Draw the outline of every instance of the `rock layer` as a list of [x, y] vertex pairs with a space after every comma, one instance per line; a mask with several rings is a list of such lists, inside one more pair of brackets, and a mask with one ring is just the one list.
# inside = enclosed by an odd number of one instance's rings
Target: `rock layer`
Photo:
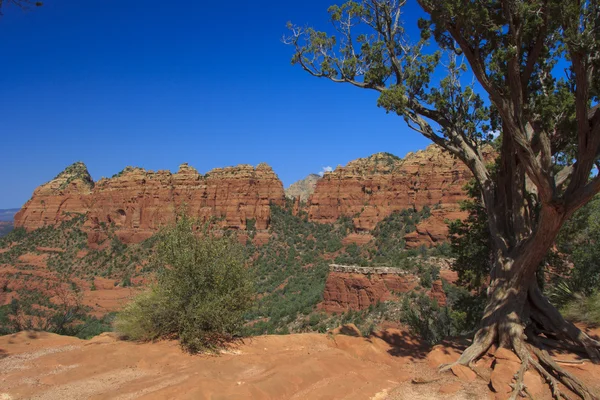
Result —
[[334, 313], [345, 312], [349, 310], [359, 310], [367, 308], [371, 305], [390, 300], [394, 298], [393, 293], [405, 293], [414, 289], [418, 284], [418, 278], [413, 275], [405, 275], [381, 273], [371, 273], [367, 274], [361, 273], [335, 272], [330, 272], [327, 279], [323, 297], [323, 301], [320, 305], [321, 309], [327, 312]]
[[254, 220], [256, 229], [263, 230], [268, 227], [270, 215], [270, 203], [284, 205], [284, 193], [282, 184], [269, 165], [259, 164], [256, 168], [249, 165], [215, 169], [204, 175], [184, 163], [176, 174], [166, 171], [151, 172], [141, 168], [127, 167], [120, 173], [109, 179], [104, 178], [94, 184], [83, 163], [76, 163], [68, 168], [51, 181], [35, 190], [33, 196], [15, 216], [15, 225], [30, 230], [58, 223], [69, 217], [69, 213], [82, 213], [87, 215], [86, 229], [91, 243], [96, 243], [104, 239], [105, 226], [114, 226], [117, 235], [123, 242], [139, 242], [152, 235], [161, 226], [173, 221], [179, 208], [184, 208], [188, 214], [205, 222], [212, 219], [223, 228], [245, 229], [248, 220]]
[[433, 231], [432, 236], [418, 234], [413, 242], [420, 244], [433, 244], [448, 232], [442, 220], [451, 212], [454, 217], [458, 208], [458, 202], [466, 199], [465, 185], [472, 175], [463, 163], [456, 159], [436, 145], [430, 145], [426, 150], [409, 153], [403, 160], [388, 153], [379, 153], [369, 157], [356, 160], [325, 174], [317, 183], [314, 194], [309, 198], [308, 205], [309, 217], [312, 221], [330, 223], [342, 216], [353, 217], [354, 226], [359, 231], [368, 231], [374, 229], [377, 223], [393, 212], [409, 208], [422, 209], [425, 205], [436, 209], [437, 220], [435, 229], [424, 228], [428, 231]]
[[[396, 299], [397, 295], [417, 289], [420, 284], [420, 278], [411, 272], [396, 268], [388, 267], [366, 267], [331, 264], [324, 291], [322, 303], [319, 304], [319, 308], [328, 313], [338, 313], [353, 310], [361, 310], [378, 303]], [[435, 257], [430, 257], [426, 259], [410, 258], [410, 262], [418, 263], [439, 268], [441, 278], [432, 283], [431, 288], [422, 289], [431, 299], [436, 300], [440, 306], [446, 305], [447, 298], [443, 288], [442, 279], [453, 284], [458, 278], [456, 272], [450, 270], [451, 263], [455, 260]]]

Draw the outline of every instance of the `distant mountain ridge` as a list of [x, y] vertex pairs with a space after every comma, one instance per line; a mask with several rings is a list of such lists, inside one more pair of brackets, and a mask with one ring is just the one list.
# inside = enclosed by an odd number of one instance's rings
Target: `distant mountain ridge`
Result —
[[332, 223], [344, 216], [352, 218], [354, 232], [369, 232], [381, 221], [392, 213], [406, 209], [420, 210], [427, 206], [433, 210], [431, 219], [422, 222], [407, 240], [409, 247], [432, 246], [446, 239], [447, 227], [443, 220], [465, 217], [459, 208], [459, 202], [467, 198], [464, 187], [472, 175], [466, 166], [436, 145], [431, 145], [425, 149], [408, 154], [403, 158], [384, 152], [351, 161], [322, 176], [313, 174], [293, 184], [285, 192], [281, 181], [271, 167], [265, 164], [217, 168], [203, 175], [187, 164], [182, 164], [178, 172], [162, 171], [148, 171], [141, 168], [129, 167], [111, 177], [94, 182], [83, 163], [75, 163], [50, 181], [36, 189], [32, 197], [15, 216], [14, 227], [22, 227], [29, 231], [48, 225], [56, 225], [76, 214], [85, 214], [84, 230], [90, 243], [102, 243], [106, 238], [104, 227], [114, 227], [115, 235], [124, 243], [138, 243], [150, 237], [162, 226], [174, 220], [177, 210], [185, 204], [188, 214], [203, 221], [214, 223], [223, 229], [246, 231], [248, 226], [265, 236], [270, 222], [270, 204], [284, 205], [286, 196], [299, 199], [298, 206], [303, 208], [311, 222]]
[[19, 208], [16, 208], [12, 209], [0, 209], [0, 221], [9, 222], [13, 222], [15, 214], [20, 210]]
[[314, 193], [317, 183], [322, 177], [320, 175], [312, 173], [307, 176], [307, 177], [296, 182], [291, 185], [286, 189], [285, 188], [285, 193], [288, 198], [298, 198], [299, 196], [301, 202], [306, 202], [310, 196]]
[[14, 215], [21, 209], [0, 209], [0, 237], [1, 237], [9, 233], [13, 229], [13, 225]]
[[247, 223], [252, 223], [257, 230], [267, 229], [271, 204], [283, 205], [285, 200], [282, 183], [269, 165], [263, 163], [256, 166], [246, 165], [214, 169], [203, 175], [185, 162], [175, 174], [167, 170], [151, 171], [135, 167], [128, 167], [111, 178], [104, 178], [94, 183], [83, 163], [77, 162], [67, 168], [53, 179], [37, 188], [32, 197], [15, 216], [15, 226], [24, 228], [29, 231], [48, 225], [56, 225], [71, 218], [71, 214], [86, 214], [84, 229], [91, 243], [102, 243], [106, 238], [103, 227], [113, 226], [120, 241], [127, 243], [138, 243], [150, 237], [162, 226], [174, 221], [178, 211], [184, 207], [189, 215], [204, 222], [213, 222], [224, 229], [245, 230]]

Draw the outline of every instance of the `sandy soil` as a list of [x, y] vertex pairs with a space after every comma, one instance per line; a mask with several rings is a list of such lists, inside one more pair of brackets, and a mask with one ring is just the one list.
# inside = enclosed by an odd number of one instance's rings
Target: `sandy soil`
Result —
[[[444, 374], [440, 381], [436, 371], [427, 365], [426, 349], [399, 331], [387, 331], [386, 340], [406, 343], [405, 347], [392, 345], [375, 336], [369, 339], [339, 335], [305, 334], [282, 336], [266, 336], [249, 339], [218, 356], [205, 355], [193, 356], [183, 353], [176, 342], [162, 342], [150, 344], [136, 344], [117, 340], [110, 334], [104, 334], [88, 341], [45, 333], [20, 333], [0, 338], [0, 399], [253, 399], [434, 399], [442, 397], [453, 399], [481, 398], [487, 391], [484, 381], [464, 384], [451, 374]], [[444, 385], [457, 382], [461, 392], [443, 396], [438, 390]], [[413, 378], [421, 381], [434, 380], [428, 384], [412, 384]]]
[[[489, 355], [479, 361], [471, 378], [438, 372], [438, 365], [456, 360], [467, 342], [459, 340], [428, 348], [402, 329], [389, 327], [369, 338], [353, 337], [340, 334], [302, 334], [282, 336], [264, 336], [248, 339], [233, 346], [219, 355], [190, 355], [182, 352], [177, 342], [169, 341], [142, 344], [123, 341], [108, 333], [86, 340], [46, 333], [23, 332], [0, 337], [0, 400], [31, 399], [278, 399], [345, 399], [406, 400], [447, 399], [459, 400], [508, 398], [507, 394], [491, 393], [489, 382], [507, 380], [507, 388], [514, 373], [506, 371], [506, 364], [500, 369]], [[553, 353], [554, 358], [566, 363], [562, 366], [600, 393], [600, 367], [573, 354]], [[550, 391], [539, 376], [531, 376], [528, 384], [536, 399], [551, 399]], [[590, 331], [596, 337], [600, 330]]]
[[[113, 334], [103, 334], [88, 341], [45, 333], [22, 333], [0, 337], [0, 400], [29, 399], [120, 399], [338, 399], [411, 400], [444, 399], [462, 400], [473, 399], [500, 399], [508, 396], [491, 392], [488, 384], [494, 372], [491, 357], [486, 357], [476, 365], [477, 375], [457, 377], [451, 373], [438, 374], [437, 366], [456, 359], [464, 343], [459, 341], [436, 346], [431, 350], [400, 329], [389, 328], [369, 338], [324, 334], [301, 334], [282, 336], [263, 336], [245, 340], [219, 355], [190, 355], [183, 353], [175, 341], [141, 344], [117, 340]], [[580, 363], [564, 366], [592, 387], [600, 391], [600, 367], [569, 354], [554, 354], [558, 360], [576, 360]], [[550, 391], [538, 376], [532, 376], [529, 389], [535, 393], [534, 399], [551, 399]], [[505, 373], [495, 379], [511, 379], [513, 373]]]

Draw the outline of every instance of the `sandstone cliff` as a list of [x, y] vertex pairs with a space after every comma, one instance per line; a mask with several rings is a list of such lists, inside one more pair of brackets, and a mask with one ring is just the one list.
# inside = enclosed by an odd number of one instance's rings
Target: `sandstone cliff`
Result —
[[[415, 290], [419, 290], [420, 279], [414, 272], [406, 271], [400, 269], [385, 267], [369, 267], [349, 266], [332, 264], [327, 278], [323, 295], [323, 301], [318, 305], [321, 310], [331, 313], [339, 313], [351, 310], [362, 310], [378, 303], [397, 299], [399, 295]], [[456, 282], [458, 278], [457, 273], [450, 270], [451, 260], [441, 258], [431, 257], [425, 260], [411, 259], [412, 262], [436, 267], [440, 269], [440, 277], [450, 283]], [[421, 288], [429, 297], [436, 300], [442, 306], [446, 304], [446, 295], [442, 287], [441, 279], [433, 282], [431, 288]]]
[[446, 235], [447, 231], [443, 219], [448, 216], [454, 218], [463, 216], [457, 212], [459, 201], [466, 199], [466, 194], [463, 187], [471, 177], [471, 173], [461, 161], [455, 159], [436, 145], [431, 145], [424, 150], [408, 154], [403, 160], [388, 153], [380, 153], [350, 162], [347, 166], [337, 168], [332, 172], [327, 173], [317, 183], [314, 194], [310, 197], [307, 205], [310, 220], [319, 222], [330, 223], [342, 216], [352, 216], [355, 228], [359, 231], [368, 231], [374, 229], [377, 223], [393, 212], [409, 208], [421, 209], [425, 205], [434, 208], [436, 220], [417, 234], [412, 236], [411, 244], [433, 244]]
[[23, 227], [30, 231], [47, 225], [56, 224], [70, 218], [68, 213], [85, 213], [89, 210], [92, 191], [94, 187], [94, 183], [85, 165], [81, 162], [76, 162], [68, 167], [53, 179], [35, 190], [32, 197], [14, 217], [14, 227]]
[[314, 193], [317, 183], [321, 178], [321, 176], [314, 174], [310, 174], [305, 178], [294, 183], [288, 187], [285, 191], [286, 196], [290, 198], [294, 198], [298, 199], [303, 202], [307, 201], [310, 196]]
[[262, 230], [267, 228], [270, 214], [269, 203], [284, 205], [284, 193], [282, 183], [268, 165], [262, 163], [256, 167], [248, 165], [215, 169], [204, 175], [184, 163], [176, 174], [166, 171], [148, 171], [141, 168], [128, 167], [110, 179], [104, 178], [94, 184], [85, 166], [79, 162], [69, 167], [54, 179], [36, 189], [33, 196], [15, 216], [15, 225], [31, 230], [47, 225], [56, 224], [68, 217], [68, 213], [83, 213], [87, 215], [86, 230], [92, 243], [96, 243], [104, 238], [103, 226], [115, 225], [117, 236], [125, 242], [138, 242], [150, 236], [161, 226], [173, 220], [179, 207], [185, 206], [189, 214], [204, 221], [214, 218], [222, 228], [245, 229], [247, 220], [256, 220], [256, 229]]
[[[15, 226], [30, 230], [58, 223], [69, 217], [69, 213], [82, 213], [87, 215], [86, 229], [93, 244], [101, 241], [104, 235], [102, 227], [114, 225], [117, 229], [117, 234], [124, 242], [138, 242], [152, 235], [160, 226], [172, 221], [178, 208], [185, 204], [189, 213], [205, 221], [215, 217], [222, 228], [245, 229], [247, 220], [254, 219], [258, 230], [265, 230], [269, 224], [270, 203], [283, 205], [285, 196], [281, 181], [268, 165], [260, 164], [255, 168], [249, 165], [215, 169], [204, 175], [184, 163], [176, 174], [166, 171], [147, 171], [141, 168], [128, 167], [115, 176], [94, 183], [83, 163], [75, 163], [49, 182], [36, 189], [32, 197], [15, 216]], [[323, 178], [313, 175], [289, 188], [287, 194], [298, 199], [308, 196], [307, 209], [311, 221], [330, 223], [342, 216], [351, 216], [357, 231], [370, 231], [380, 221], [393, 212], [409, 208], [419, 209], [426, 205], [433, 208], [432, 217], [418, 225], [417, 231], [407, 236], [407, 246], [434, 245], [446, 237], [447, 231], [444, 218], [461, 218], [457, 203], [467, 197], [463, 189], [471, 174], [463, 164], [433, 144], [425, 150], [407, 154], [404, 160], [385, 152], [350, 162], [347, 166], [325, 174]]]

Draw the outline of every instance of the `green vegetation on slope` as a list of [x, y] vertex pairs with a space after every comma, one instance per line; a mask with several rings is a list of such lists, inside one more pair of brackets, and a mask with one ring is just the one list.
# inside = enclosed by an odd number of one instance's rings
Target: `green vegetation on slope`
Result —
[[256, 248], [249, 244], [248, 252], [254, 256], [252, 267], [257, 278], [257, 290], [259, 297], [257, 307], [245, 316], [250, 321], [255, 321], [246, 328], [250, 334], [276, 333], [287, 333], [299, 324], [298, 320], [314, 311], [316, 304], [321, 301], [329, 268], [325, 256], [343, 249], [342, 240], [352, 229], [351, 219], [343, 218], [334, 224], [320, 224], [309, 222], [305, 216], [295, 216], [287, 209], [272, 205], [271, 210], [271, 227], [272, 237], [266, 245]]
[[[447, 255], [447, 245], [436, 249], [405, 249], [404, 235], [415, 230], [417, 224], [431, 215], [428, 208], [418, 211], [411, 209], [393, 213], [379, 223], [373, 233], [375, 240], [362, 246], [354, 244], [343, 245], [343, 239], [355, 230], [350, 217], [341, 218], [333, 224], [310, 223], [306, 214], [292, 215], [292, 203], [288, 202], [285, 207], [271, 206], [270, 238], [267, 244], [258, 247], [251, 242], [256, 234], [254, 221], [247, 220], [249, 239], [243, 248], [245, 265], [252, 274], [257, 295], [255, 305], [244, 312], [244, 334], [252, 335], [271, 333], [285, 334], [291, 332], [324, 331], [344, 322], [352, 321], [368, 333], [370, 327], [385, 318], [399, 318], [401, 303], [390, 303], [359, 312], [350, 312], [330, 317], [318, 310], [317, 306], [322, 300], [330, 263], [369, 266], [389, 266], [409, 270], [418, 275], [424, 288], [429, 290], [433, 281], [439, 278], [439, 269], [418, 261], [430, 255]], [[103, 224], [101, 235], [104, 239], [93, 249], [88, 247], [86, 234], [83, 230], [84, 215], [73, 214], [70, 219], [55, 227], [49, 226], [28, 233], [20, 229], [0, 241], [0, 246], [8, 249], [0, 255], [0, 264], [17, 265], [18, 257], [26, 253], [46, 254], [48, 268], [62, 277], [77, 278], [89, 281], [91, 290], [95, 288], [93, 277], [103, 277], [115, 280], [115, 285], [128, 286], [142, 275], [146, 281], [163, 276], [165, 261], [151, 257], [166, 243], [163, 232], [139, 244], [124, 244], [118, 239], [116, 227]], [[127, 309], [130, 320], [148, 311], [148, 307], [159, 310], [155, 292], [149, 291]], [[127, 335], [138, 338], [151, 338], [162, 333], [136, 333], [132, 327]], [[37, 279], [37, 277], [20, 275], [13, 278]], [[121, 319], [121, 330], [127, 330], [125, 320]], [[226, 236], [235, 237], [235, 232], [225, 231]], [[62, 251], [49, 251], [37, 247], [45, 247]], [[202, 344], [192, 344], [191, 347], [200, 348]], [[19, 272], [28, 267], [20, 265]]]

